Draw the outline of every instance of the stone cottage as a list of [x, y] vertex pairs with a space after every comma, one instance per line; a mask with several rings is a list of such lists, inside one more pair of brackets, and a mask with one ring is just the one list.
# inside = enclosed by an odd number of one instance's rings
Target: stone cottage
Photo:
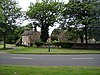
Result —
[[35, 42], [39, 41], [40, 39], [40, 32], [32, 30], [25, 29], [25, 30], [22, 35], [22, 45], [29, 46], [30, 46]]

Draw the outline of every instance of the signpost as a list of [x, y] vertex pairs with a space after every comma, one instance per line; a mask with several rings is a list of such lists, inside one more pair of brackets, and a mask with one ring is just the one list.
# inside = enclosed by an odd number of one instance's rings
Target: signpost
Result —
[[49, 36], [48, 41], [48, 52], [50, 52], [50, 48], [51, 38]]
[[50, 52], [50, 44], [49, 42], [48, 52]]

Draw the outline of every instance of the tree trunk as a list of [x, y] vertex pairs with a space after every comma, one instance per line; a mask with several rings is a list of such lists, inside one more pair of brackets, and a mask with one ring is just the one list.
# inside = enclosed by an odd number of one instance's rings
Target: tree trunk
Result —
[[87, 33], [87, 25], [85, 25], [85, 43], [88, 44]]
[[6, 48], [6, 40], [5, 33], [4, 31], [3, 38], [4, 44], [4, 48]]
[[80, 36], [81, 42], [82, 44], [84, 41], [83, 35]]
[[41, 30], [41, 36], [40, 37], [43, 42], [46, 42], [49, 36], [48, 32], [49, 26], [47, 25], [42, 25]]

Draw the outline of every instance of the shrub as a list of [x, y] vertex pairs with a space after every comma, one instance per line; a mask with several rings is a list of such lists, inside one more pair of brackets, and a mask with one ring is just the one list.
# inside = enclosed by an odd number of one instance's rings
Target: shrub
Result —
[[61, 48], [72, 48], [73, 44], [73, 43], [61, 42], [60, 43]]
[[34, 44], [38, 47], [42, 46], [42, 45], [45, 43], [41, 41], [39, 42], [35, 42]]
[[52, 42], [52, 45], [54, 45], [58, 47], [60, 46], [60, 42]]

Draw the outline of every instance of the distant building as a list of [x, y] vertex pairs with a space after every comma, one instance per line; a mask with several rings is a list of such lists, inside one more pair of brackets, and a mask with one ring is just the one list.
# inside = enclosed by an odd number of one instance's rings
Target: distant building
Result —
[[33, 44], [35, 42], [40, 40], [40, 32], [32, 30], [25, 29], [25, 30], [22, 35], [22, 45], [29, 46]]
[[77, 40], [79, 39], [75, 37], [73, 38], [74, 37], [70, 34], [68, 34], [70, 33], [66, 31], [62, 31], [58, 36], [58, 41], [61, 42], [65, 42], [76, 43], [81, 41], [79, 40]]

